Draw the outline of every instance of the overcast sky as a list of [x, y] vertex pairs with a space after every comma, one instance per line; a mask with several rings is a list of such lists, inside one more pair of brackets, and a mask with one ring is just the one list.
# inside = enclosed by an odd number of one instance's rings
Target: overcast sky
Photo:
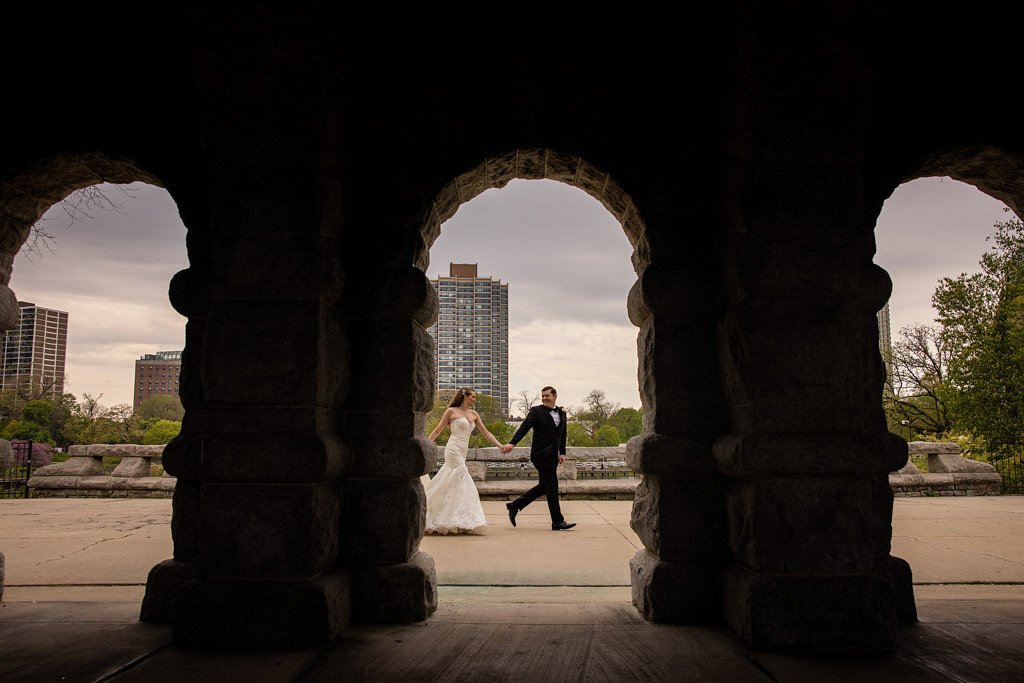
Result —
[[[463, 206], [445, 225], [431, 252], [430, 277], [448, 273], [449, 261], [479, 263], [479, 273], [509, 283], [510, 331], [510, 395], [524, 389], [534, 394], [545, 384], [555, 385], [561, 404], [578, 405], [591, 389], [602, 388], [613, 402], [639, 407], [636, 374], [636, 328], [627, 320], [625, 298], [636, 277], [630, 263], [631, 247], [614, 218], [596, 201], [578, 189], [551, 181], [513, 181], [505, 189], [489, 190]], [[123, 205], [121, 212], [99, 211], [70, 227], [56, 206], [47, 225], [57, 239], [56, 251], [30, 260], [23, 254], [17, 257], [11, 285], [20, 300], [70, 312], [66, 392], [101, 394], [103, 404], [131, 403], [134, 361], [145, 353], [183, 348], [184, 320], [167, 303], [167, 284], [173, 273], [187, 266], [183, 226], [168, 193], [157, 188], [137, 184], [130, 199], [109, 188], [107, 193]], [[877, 263], [888, 270], [895, 282], [891, 308], [893, 333], [910, 322], [932, 322], [931, 295], [939, 278], [975, 270], [994, 222], [1009, 219], [1001, 204], [969, 186], [947, 179], [931, 178], [905, 184], [886, 202], [876, 231], [878, 247]]]

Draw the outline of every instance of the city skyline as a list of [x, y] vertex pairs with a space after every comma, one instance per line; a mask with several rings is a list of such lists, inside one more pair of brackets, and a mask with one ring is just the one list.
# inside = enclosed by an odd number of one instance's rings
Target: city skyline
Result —
[[[479, 263], [480, 271], [512, 285], [515, 293], [509, 324], [511, 398], [524, 389], [532, 397], [545, 383], [558, 387], [560, 404], [579, 405], [591, 388], [603, 389], [611, 401], [639, 408], [636, 375], [636, 331], [625, 315], [626, 294], [636, 278], [629, 261], [631, 249], [617, 221], [597, 202], [578, 189], [550, 181], [514, 181], [502, 190], [489, 190], [466, 204], [444, 226], [432, 250], [428, 278], [442, 274], [450, 262]], [[185, 321], [167, 303], [167, 284], [174, 273], [188, 266], [184, 246], [185, 231], [171, 198], [163, 189], [136, 184], [130, 198], [113, 195], [123, 206], [119, 211], [94, 211], [92, 217], [66, 229], [58, 217], [47, 228], [56, 236], [56, 254], [45, 251], [32, 262], [22, 253], [15, 260], [11, 285], [19, 299], [70, 312], [76, 321], [68, 340], [66, 392], [101, 394], [103, 404], [132, 403], [133, 361], [154, 349], [183, 347]], [[890, 301], [893, 339], [905, 324], [932, 322], [930, 297], [940, 277], [975, 271], [994, 222], [1011, 218], [998, 201], [949, 178], [927, 178], [903, 184], [885, 204], [876, 229], [878, 252], [874, 260], [891, 274], [895, 290]], [[524, 257], [522, 246], [540, 238], [548, 245], [541, 257]], [[48, 215], [60, 215], [63, 210], [55, 206]]]

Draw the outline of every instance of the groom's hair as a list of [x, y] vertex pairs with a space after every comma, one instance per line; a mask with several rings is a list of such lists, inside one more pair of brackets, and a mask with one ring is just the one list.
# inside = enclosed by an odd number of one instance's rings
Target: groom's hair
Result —
[[549, 392], [554, 395], [557, 396], [557, 391], [551, 386], [546, 386], [541, 389], [542, 393], [545, 392]]

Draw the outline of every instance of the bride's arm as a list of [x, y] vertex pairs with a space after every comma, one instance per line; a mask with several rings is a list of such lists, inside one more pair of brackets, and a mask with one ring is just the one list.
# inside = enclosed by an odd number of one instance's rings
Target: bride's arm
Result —
[[484, 424], [479, 414], [474, 410], [475, 422], [477, 427], [481, 434], [493, 444], [500, 449], [503, 445], [491, 434]]
[[450, 422], [452, 410], [449, 408], [446, 410], [438, 424], [432, 432], [428, 436], [428, 440], [435, 441], [436, 439]]

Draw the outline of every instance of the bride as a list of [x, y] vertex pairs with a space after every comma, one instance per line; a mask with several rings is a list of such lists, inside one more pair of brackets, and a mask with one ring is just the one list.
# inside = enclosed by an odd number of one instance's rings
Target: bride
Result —
[[475, 426], [493, 444], [500, 447], [500, 442], [489, 432], [478, 414], [473, 408], [476, 402], [475, 392], [471, 389], [458, 389], [437, 426], [428, 437], [433, 442], [447, 426], [451, 425], [451, 434], [444, 451], [444, 463], [432, 480], [425, 474], [421, 479], [426, 493], [427, 505], [425, 532], [437, 534], [477, 533], [487, 525], [477, 490], [466, 465], [466, 460], [469, 438]]

